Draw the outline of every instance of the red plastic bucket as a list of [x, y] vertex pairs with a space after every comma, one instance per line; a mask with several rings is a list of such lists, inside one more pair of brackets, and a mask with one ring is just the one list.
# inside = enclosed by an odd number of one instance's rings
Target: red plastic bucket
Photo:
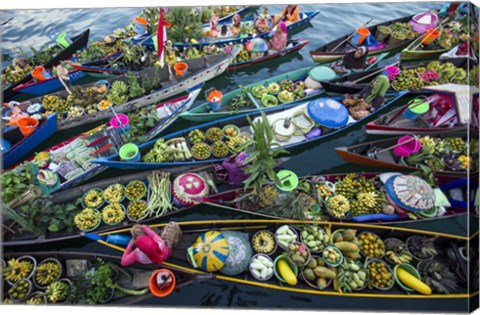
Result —
[[440, 36], [441, 32], [439, 30], [435, 29], [429, 29], [424, 35], [422, 39], [422, 44], [427, 45], [428, 45], [433, 42], [436, 38]]
[[370, 34], [370, 31], [366, 28], [358, 28], [352, 39], [353, 44], [356, 45], [361, 45]]
[[175, 276], [171, 270], [165, 269], [159, 269], [152, 274], [149, 281], [149, 289], [152, 294], [157, 297], [165, 297], [169, 295], [175, 288], [176, 284], [176, 280]]
[[177, 62], [174, 66], [175, 74], [178, 76], [184, 77], [188, 69], [188, 65], [186, 63], [182, 62]]
[[51, 76], [46, 69], [42, 66], [38, 66], [31, 73], [34, 78], [40, 81], [44, 81], [50, 78], [51, 78]]
[[17, 122], [17, 125], [19, 128], [22, 134], [26, 137], [32, 134], [36, 127], [38, 126], [39, 122], [37, 119], [30, 117], [22, 117], [24, 118], [20, 118]]

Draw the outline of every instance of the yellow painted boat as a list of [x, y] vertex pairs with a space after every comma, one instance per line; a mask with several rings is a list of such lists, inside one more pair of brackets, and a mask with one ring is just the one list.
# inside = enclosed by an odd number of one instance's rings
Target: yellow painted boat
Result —
[[[278, 290], [301, 294], [318, 295], [328, 296], [332, 298], [337, 297], [386, 299], [402, 299], [423, 301], [446, 300], [456, 301], [468, 299], [478, 293], [470, 294], [466, 283], [461, 280], [469, 266], [462, 256], [462, 250], [470, 239], [478, 240], [478, 233], [471, 235], [470, 237], [403, 228], [362, 224], [320, 221], [309, 222], [290, 220], [223, 220], [219, 221], [206, 221], [184, 222], [179, 223], [183, 232], [183, 237], [177, 247], [173, 249], [171, 257], [163, 263], [163, 267], [199, 274], [206, 273], [196, 269], [188, 262], [186, 249], [192, 245], [200, 234], [209, 231], [237, 231], [247, 233], [250, 240], [255, 233], [260, 230], [269, 230], [273, 232], [278, 228], [284, 225], [288, 225], [301, 233], [302, 228], [312, 225], [325, 228], [331, 241], [331, 236], [336, 230], [355, 229], [359, 232], [371, 232], [377, 235], [383, 240], [387, 238], [395, 238], [405, 241], [411, 236], [437, 237], [435, 241], [435, 248], [438, 254], [432, 259], [442, 262], [454, 272], [458, 278], [458, 289], [448, 294], [439, 293], [434, 289], [431, 295], [424, 295], [417, 292], [406, 293], [396, 282], [390, 290], [379, 290], [368, 286], [361, 291], [343, 292], [339, 289], [338, 279], [334, 279], [333, 284], [322, 290], [309, 286], [300, 275], [301, 271], [299, 269], [299, 278], [295, 286], [290, 286], [280, 281], [274, 276], [266, 281], [258, 281], [248, 270], [236, 276], [226, 276], [219, 272], [213, 273], [213, 277], [218, 280], [268, 289]], [[107, 235], [118, 234], [130, 235], [130, 230], [126, 228], [108, 232], [97, 235], [97, 241], [104, 245], [122, 252], [124, 247], [105, 242]], [[281, 255], [283, 250], [279, 247], [270, 256], [274, 261], [277, 255]], [[415, 257], [410, 264], [417, 268], [418, 261]], [[162, 228], [165, 224], [150, 225], [151, 228]], [[363, 254], [360, 263], [366, 259]], [[394, 265], [390, 265], [393, 271]]]

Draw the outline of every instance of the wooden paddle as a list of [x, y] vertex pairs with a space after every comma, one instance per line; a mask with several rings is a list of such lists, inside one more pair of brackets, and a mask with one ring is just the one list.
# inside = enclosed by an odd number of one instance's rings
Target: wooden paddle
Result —
[[[354, 32], [343, 41], [330, 51], [333, 52], [341, 46], [347, 42], [356, 34], [356, 29]], [[373, 18], [370, 18], [369, 20], [361, 25], [360, 26], [360, 27], [364, 27], [371, 23], [373, 20]]]

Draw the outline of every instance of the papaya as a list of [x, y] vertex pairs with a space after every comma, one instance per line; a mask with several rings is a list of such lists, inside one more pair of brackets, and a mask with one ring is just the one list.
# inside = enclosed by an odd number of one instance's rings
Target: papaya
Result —
[[324, 278], [317, 278], [316, 284], [320, 290], [322, 290], [326, 288], [328, 283], [328, 281]]
[[361, 258], [361, 256], [359, 252], [346, 252], [348, 253], [343, 253], [344, 256], [351, 259], [356, 260]]
[[354, 240], [354, 239], [356, 236], [357, 230], [351, 229], [347, 229], [343, 233], [342, 232], [343, 240], [348, 242]]
[[313, 270], [315, 275], [320, 278], [325, 278], [332, 279], [336, 277], [336, 273], [332, 270], [328, 268], [320, 266], [318, 266]]
[[303, 274], [306, 280], [311, 281], [315, 281], [316, 277], [312, 269], [308, 268], [307, 268], [303, 270]]
[[338, 248], [343, 253], [354, 253], [359, 251], [359, 249], [357, 245], [353, 243], [344, 241], [340, 242], [338, 242], [334, 243], [334, 246]]

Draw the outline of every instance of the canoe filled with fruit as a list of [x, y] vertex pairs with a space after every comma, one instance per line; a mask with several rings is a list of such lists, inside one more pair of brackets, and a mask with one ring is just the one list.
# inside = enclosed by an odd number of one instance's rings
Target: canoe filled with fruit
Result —
[[[430, 303], [435, 299], [450, 299], [459, 301], [469, 297], [466, 280], [467, 262], [464, 253], [467, 238], [453, 235], [390, 227], [323, 222], [319, 221], [311, 222], [284, 220], [229, 220], [221, 221], [179, 222], [184, 235], [165, 264], [172, 267], [181, 267], [191, 271], [212, 273], [218, 280], [244, 284], [262, 288], [274, 289], [303, 294], [328, 295], [330, 299], [349, 297], [392, 299], [421, 299]], [[105, 233], [101, 237], [118, 234], [126, 237], [131, 232], [127, 229]], [[223, 255], [216, 255], [212, 252], [221, 245]], [[164, 224], [150, 225], [150, 228], [161, 228]], [[111, 247], [118, 250], [125, 250], [117, 245]], [[444, 281], [435, 281], [439, 274]], [[194, 250], [187, 253], [189, 246]]]
[[[144, 265], [138, 264], [126, 267], [121, 266], [119, 257], [108, 255], [82, 252], [50, 251], [45, 252], [5, 254], [2, 261], [6, 263], [2, 268], [4, 279], [4, 297], [3, 304], [43, 305], [47, 304], [64, 305], [78, 304], [89, 305], [99, 304], [126, 305], [141, 302], [153, 297], [149, 289], [149, 280], [151, 276], [158, 268], [153, 265]], [[182, 286], [186, 281], [192, 282], [192, 275], [175, 269], [177, 288]]]
[[[275, 219], [291, 219], [308, 221], [317, 220], [322, 220], [348, 222], [367, 222], [371, 224], [406, 223], [416, 220], [419, 224], [426, 220], [441, 220], [456, 216], [466, 215], [469, 204], [473, 205], [466, 195], [468, 190], [466, 181], [450, 176], [437, 176], [427, 182], [420, 174], [382, 173], [351, 173], [349, 174], [336, 174], [288, 179], [299, 183], [294, 189], [288, 192], [283, 192], [273, 184], [265, 184], [257, 195], [243, 188], [236, 189], [217, 195], [209, 197], [210, 204], [227, 210], [249, 212]], [[424, 188], [420, 193], [416, 191], [411, 194], [424, 201], [431, 200], [428, 204], [412, 206], [412, 200], [408, 206], [404, 196], [398, 196], [395, 190], [391, 189], [394, 185], [400, 185], [402, 180], [406, 180]]]
[[458, 177], [466, 177], [469, 172], [475, 172], [478, 168], [478, 140], [473, 138], [467, 143], [467, 131], [459, 131], [435, 136], [425, 136], [413, 138], [413, 136], [396, 137], [353, 145], [349, 147], [340, 147], [336, 148], [336, 152], [346, 161], [358, 164], [376, 167], [381, 167], [390, 169], [412, 171], [419, 170], [423, 167], [427, 167], [436, 174], [453, 176]]
[[225, 71], [233, 56], [228, 54], [224, 54], [187, 61], [189, 68], [188, 74], [183, 77], [171, 75], [167, 67], [162, 68], [154, 66], [146, 69], [136, 74], [128, 74], [107, 80], [103, 80], [93, 83], [72, 87], [70, 95], [67, 91], [57, 92], [30, 100], [30, 104], [39, 103], [46, 114], [56, 112], [58, 119], [57, 130], [70, 129], [98, 121], [109, 119], [112, 115], [111, 106], [118, 113], [127, 113], [137, 108], [149, 105], [191, 89], [216, 76]]
[[[254, 143], [250, 141], [255, 138], [255, 131], [254, 126], [257, 121], [259, 125], [264, 125], [263, 129], [271, 135], [271, 143], [267, 145], [286, 149], [320, 141], [365, 120], [374, 113], [387, 108], [403, 95], [402, 92], [386, 96], [384, 105], [376, 109], [372, 106], [365, 103], [369, 110], [365, 110], [360, 113], [353, 108], [348, 109], [342, 102], [344, 97], [330, 98], [320, 98], [307, 102], [301, 102], [264, 109], [261, 114], [242, 114], [199, 125], [175, 132], [155, 140], [150, 141], [139, 146], [141, 161], [122, 160], [118, 154], [94, 160], [95, 163], [105, 166], [122, 169], [147, 169], [183, 165], [189, 165], [221, 162], [230, 155], [245, 151], [244, 147]], [[229, 127], [234, 129], [233, 135], [226, 132]]]
[[176, 120], [181, 112], [191, 106], [199, 92], [199, 88], [188, 95], [162, 103], [143, 107], [123, 116], [117, 116], [124, 123], [126, 118], [130, 124], [122, 129], [112, 125], [112, 121], [108, 124], [104, 124], [35, 154], [35, 156], [9, 170], [5, 171], [2, 176], [2, 200], [10, 207], [17, 207], [29, 200], [74, 186], [102, 172], [105, 168], [90, 162], [95, 158], [111, 155], [119, 151], [124, 144], [142, 143], [156, 136]]

